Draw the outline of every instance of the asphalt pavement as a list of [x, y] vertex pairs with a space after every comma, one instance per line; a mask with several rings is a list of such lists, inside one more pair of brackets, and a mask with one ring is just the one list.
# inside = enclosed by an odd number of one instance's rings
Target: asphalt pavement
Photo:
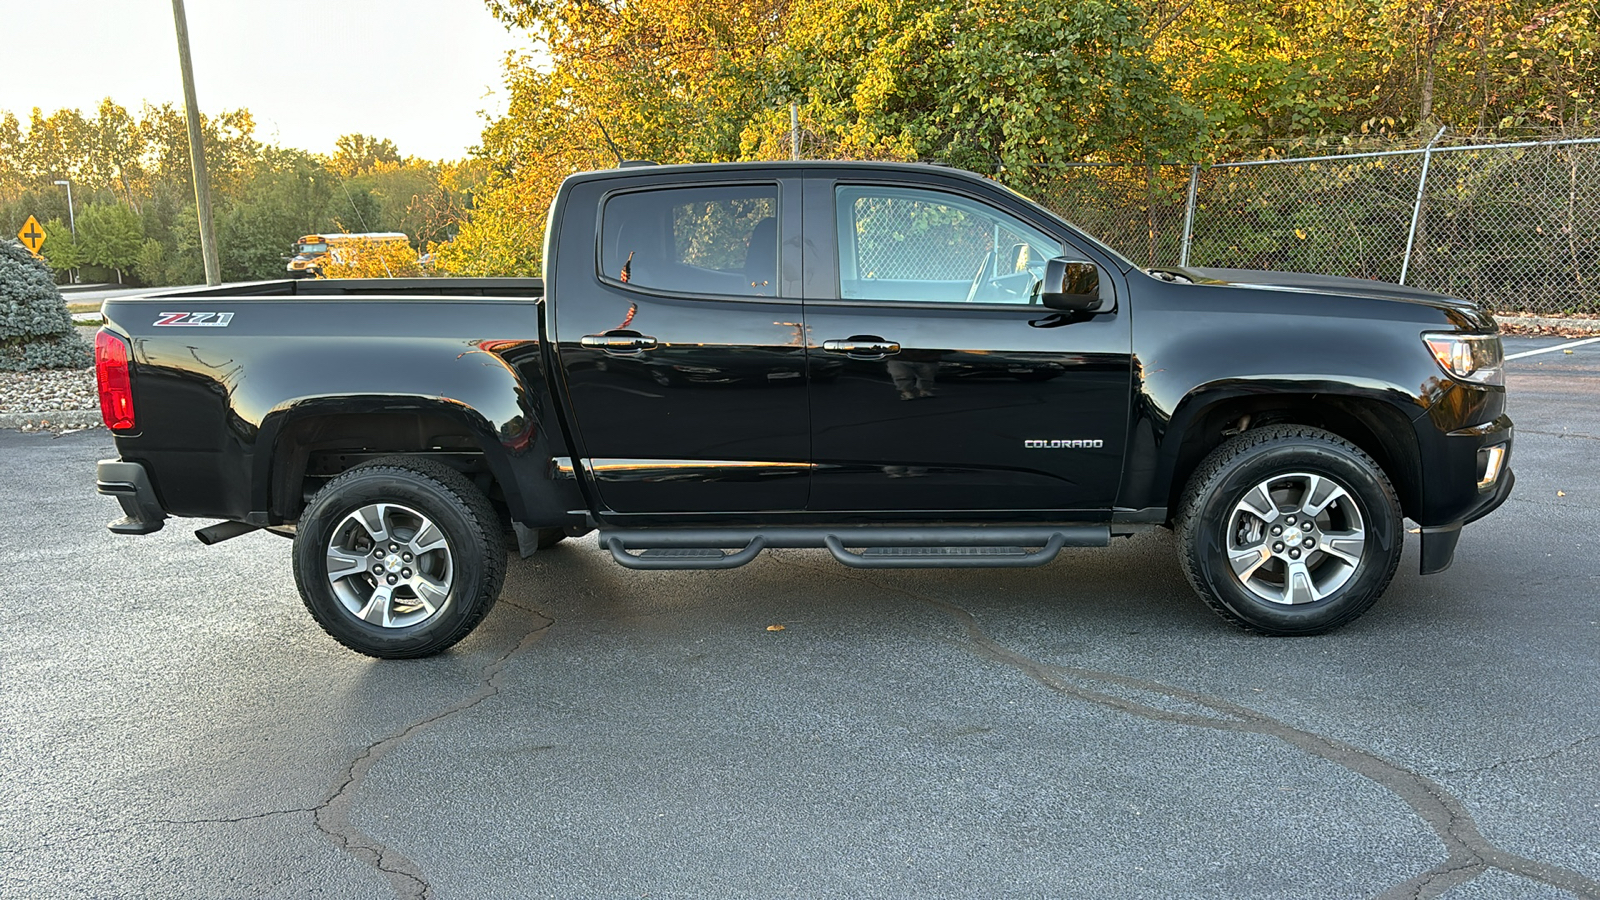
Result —
[[[65, 435], [0, 433], [0, 560], [0, 897], [766, 898], [771, 897], [1600, 897], [1600, 342], [1510, 362], [1517, 490], [1502, 510], [1465, 530], [1452, 569], [1420, 578], [1414, 536], [1393, 586], [1372, 612], [1332, 636], [1280, 640], [1244, 635], [1210, 614], [1182, 579], [1171, 535], [1159, 531], [1032, 570], [865, 572], [842, 568], [824, 552], [777, 551], [731, 573], [645, 573], [618, 568], [585, 538], [513, 563], [501, 602], [479, 630], [443, 657], [412, 662], [374, 661], [338, 647], [305, 614], [292, 583], [288, 541], [260, 532], [207, 549], [179, 519], [154, 536], [117, 537], [104, 530], [116, 504], [93, 493], [93, 462], [114, 452], [104, 430]], [[1570, 343], [1508, 337], [1510, 354]]]

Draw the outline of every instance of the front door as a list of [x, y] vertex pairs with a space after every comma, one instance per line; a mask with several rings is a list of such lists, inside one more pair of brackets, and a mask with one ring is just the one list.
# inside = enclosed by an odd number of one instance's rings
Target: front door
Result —
[[807, 284], [807, 320], [813, 472], [810, 509], [833, 513], [860, 511], [946, 511], [963, 518], [989, 511], [1108, 511], [1114, 503], [1125, 445], [1131, 374], [1129, 316], [1116, 310], [1077, 322], [1038, 305], [1034, 289], [1049, 257], [1085, 255], [1067, 242], [974, 192], [908, 184], [838, 182], [817, 169], [806, 179], [807, 243], [838, 262], [807, 269], [838, 272], [835, 282]]
[[[802, 308], [798, 295], [785, 297], [780, 277], [780, 240], [785, 227], [799, 235], [797, 202], [785, 226], [784, 201], [790, 190], [798, 201], [798, 179], [751, 184], [715, 181], [636, 189], [596, 181], [592, 196], [574, 195], [563, 223], [560, 273], [554, 293], [557, 346], [582, 466], [603, 508], [616, 513], [709, 513], [805, 509], [809, 486], [808, 443]], [[598, 214], [597, 229], [584, 233], [583, 220]], [[595, 233], [601, 258], [595, 272]]]

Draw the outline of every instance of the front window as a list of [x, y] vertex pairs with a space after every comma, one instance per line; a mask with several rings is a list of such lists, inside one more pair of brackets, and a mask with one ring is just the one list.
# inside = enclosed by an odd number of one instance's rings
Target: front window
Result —
[[1063, 253], [1061, 243], [1020, 220], [978, 202], [943, 192], [889, 187], [840, 186], [837, 191], [837, 204], [841, 298], [878, 301], [935, 301], [1027, 304], [1033, 301], [1046, 261]]
[[312, 256], [325, 254], [328, 249], [328, 245], [324, 242], [319, 242], [315, 243], [302, 243], [298, 245], [297, 252], [301, 255]]
[[740, 296], [777, 296], [778, 245], [776, 185], [688, 187], [625, 193], [609, 198], [602, 213], [601, 275], [636, 288], [686, 293]]

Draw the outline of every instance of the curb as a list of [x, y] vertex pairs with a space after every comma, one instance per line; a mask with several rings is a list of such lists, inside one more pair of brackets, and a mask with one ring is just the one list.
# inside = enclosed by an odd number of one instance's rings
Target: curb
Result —
[[1530, 327], [1566, 328], [1600, 333], [1600, 318], [1569, 318], [1534, 316], [1495, 315], [1494, 320], [1503, 325], [1516, 325]]
[[100, 410], [51, 410], [47, 411], [0, 414], [0, 429], [11, 429], [25, 431], [32, 431], [102, 427], [102, 416]]

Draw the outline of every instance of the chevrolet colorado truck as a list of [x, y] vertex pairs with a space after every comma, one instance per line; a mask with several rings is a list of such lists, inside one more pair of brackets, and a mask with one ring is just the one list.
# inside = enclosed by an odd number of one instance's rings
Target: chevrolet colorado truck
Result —
[[910, 164], [800, 162], [679, 166], [631, 165], [569, 176], [549, 209], [541, 279], [279, 281], [109, 300], [96, 349], [101, 404], [119, 456], [98, 464], [98, 490], [121, 502], [115, 533], [153, 533], [170, 516], [222, 519], [196, 532], [208, 544], [262, 528], [293, 537], [293, 573], [306, 607], [333, 639], [375, 657], [437, 654], [471, 632], [498, 598], [511, 545], [526, 555], [590, 531], [617, 563], [635, 569], [734, 569], [768, 548], [824, 548], [845, 566], [1043, 566], [1061, 551], [1164, 526], [1175, 530], [1183, 569], [1198, 594], [1227, 621], [1267, 635], [1313, 634], [1347, 624], [1377, 601], [1398, 568], [1408, 517], [1419, 525], [1423, 574], [1449, 566], [1461, 527], [1499, 507], [1513, 487], [1502, 347], [1493, 318], [1473, 304], [1416, 289], [1356, 279], [1203, 268], [1143, 269], [1063, 219], [990, 180], [948, 168]]

